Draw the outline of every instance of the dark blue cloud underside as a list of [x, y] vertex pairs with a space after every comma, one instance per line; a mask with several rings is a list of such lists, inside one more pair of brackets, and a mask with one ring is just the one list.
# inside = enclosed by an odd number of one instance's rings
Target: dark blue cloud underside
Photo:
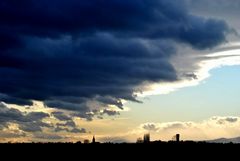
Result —
[[[72, 0], [68, 1], [52, 1], [50, 2], [46, 0], [39, 2], [31, 0], [26, 0], [23, 2], [19, 2], [3, 0], [0, 6], [0, 18], [2, 23], [7, 25], [2, 25], [1, 28], [6, 31], [16, 34], [20, 33], [23, 34], [42, 36], [58, 36], [64, 34], [83, 34], [83, 35], [98, 31], [110, 32], [120, 36], [142, 37], [151, 38], [169, 37], [172, 38], [187, 42], [196, 47], [202, 48], [216, 45], [222, 41], [225, 38], [223, 33], [228, 28], [222, 21], [212, 20], [205, 20], [201, 18], [189, 15], [185, 6], [181, 0], [174, 1], [160, 0], [154, 0], [150, 1], [144, 0], [133, 0], [129, 2], [128, 1], [112, 0], [107, 2], [103, 0], [81, 1]], [[204, 35], [206, 39], [213, 39], [210, 45], [206, 44], [202, 45], [198, 45], [193, 38]], [[8, 37], [9, 41], [17, 41]], [[199, 42], [204, 43], [200, 38]], [[191, 35], [194, 33], [199, 33], [196, 35]], [[214, 35], [210, 33], [214, 31]]]
[[177, 75], [169, 60], [177, 51], [172, 42], [185, 43], [197, 49], [211, 48], [225, 41], [225, 35], [229, 29], [225, 22], [213, 19], [206, 19], [190, 15], [183, 1], [155, 0], [133, 0], [129, 1], [117, 0], [106, 1], [102, 0], [64, 0], [60, 1], [54, 0], [50, 1], [24, 0], [20, 1], [14, 0], [0, 0], [0, 76], [0, 100], [9, 103], [30, 105], [31, 100], [39, 100], [50, 106], [86, 112], [91, 108], [87, 105], [88, 100], [96, 101], [105, 105], [115, 105], [122, 109], [121, 99], [137, 101], [134, 94], [140, 85], [147, 82], [173, 81], [177, 80]]

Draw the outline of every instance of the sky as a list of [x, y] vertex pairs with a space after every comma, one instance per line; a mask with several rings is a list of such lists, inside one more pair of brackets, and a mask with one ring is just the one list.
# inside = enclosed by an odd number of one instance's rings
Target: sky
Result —
[[94, 134], [99, 142], [134, 142], [145, 133], [151, 133], [152, 140], [171, 140], [173, 135], [180, 133], [183, 140], [208, 140], [225, 137], [229, 138], [240, 136], [239, 84], [240, 78], [240, 23], [238, 18], [240, 5], [240, 1], [236, 0], [141, 0], [63, 0], [59, 1], [35, 0], [1, 0], [0, 5], [0, 131], [0, 142], [73, 142], [91, 139]]

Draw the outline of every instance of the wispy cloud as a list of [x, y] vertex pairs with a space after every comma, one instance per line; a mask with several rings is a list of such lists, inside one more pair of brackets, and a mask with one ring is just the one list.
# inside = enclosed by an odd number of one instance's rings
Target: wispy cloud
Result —
[[143, 97], [146, 96], [153, 95], [168, 94], [175, 91], [185, 87], [197, 86], [198, 85], [211, 76], [210, 71], [214, 69], [219, 68], [226, 66], [231, 66], [240, 65], [240, 47], [239, 43], [230, 43], [230, 44], [220, 47], [221, 51], [209, 54], [205, 54], [205, 56], [197, 56], [193, 62], [192, 61], [193, 65], [195, 62], [196, 69], [192, 68], [192, 72], [184, 75], [188, 77], [180, 77], [180, 80], [175, 82], [163, 82], [150, 85], [143, 93], [138, 93], [138, 95]]

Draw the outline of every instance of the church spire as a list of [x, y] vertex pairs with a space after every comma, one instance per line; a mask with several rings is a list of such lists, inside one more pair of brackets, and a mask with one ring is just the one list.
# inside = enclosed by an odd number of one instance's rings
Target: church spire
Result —
[[94, 134], [92, 141], [93, 144], [96, 143], [95, 135]]

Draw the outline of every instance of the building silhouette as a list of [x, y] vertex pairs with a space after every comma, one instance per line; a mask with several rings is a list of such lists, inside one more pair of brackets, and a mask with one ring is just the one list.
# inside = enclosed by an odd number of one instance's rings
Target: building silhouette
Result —
[[144, 134], [143, 141], [145, 143], [150, 143], [150, 134], [148, 133], [149, 134]]
[[143, 139], [140, 137], [141, 138], [137, 138], [136, 144], [137, 143], [140, 144], [138, 143], [143, 143]]
[[93, 144], [97, 143], [96, 142], [95, 136], [93, 136], [92, 143]]
[[178, 142], [180, 142], [180, 134], [175, 134], [177, 135], [174, 135], [172, 140]]
[[176, 142], [180, 142], [180, 134], [176, 134]]
[[89, 144], [91, 142], [87, 139], [85, 139], [84, 142], [84, 144]]

